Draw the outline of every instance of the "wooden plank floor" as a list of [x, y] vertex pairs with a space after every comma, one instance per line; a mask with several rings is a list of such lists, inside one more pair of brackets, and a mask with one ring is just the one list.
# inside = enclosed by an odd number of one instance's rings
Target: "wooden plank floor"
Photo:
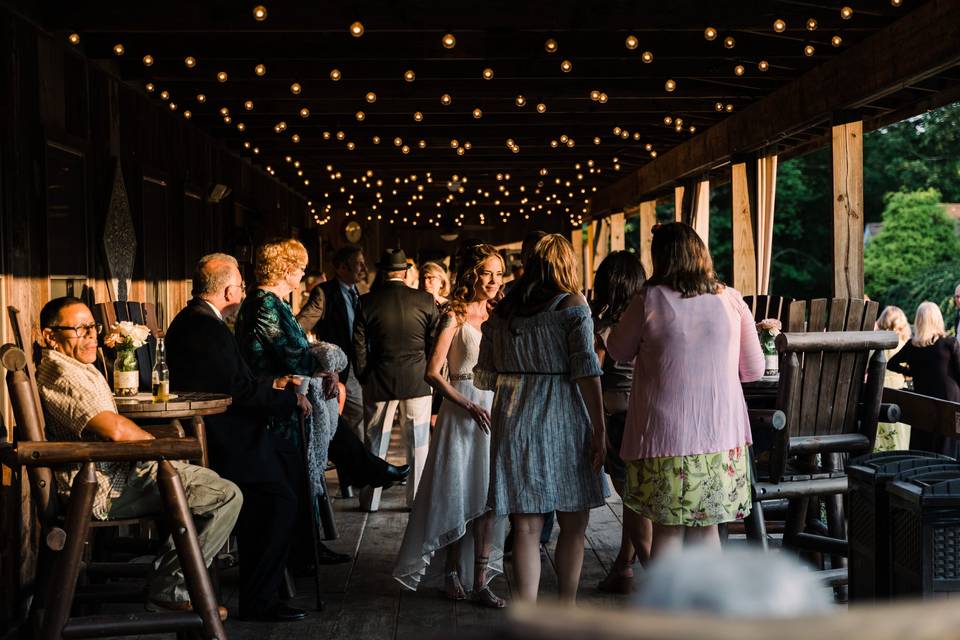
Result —
[[[416, 593], [404, 589], [390, 576], [408, 517], [404, 504], [404, 487], [396, 486], [384, 492], [380, 512], [360, 513], [357, 499], [336, 499], [334, 503], [340, 539], [326, 543], [330, 548], [354, 556], [351, 563], [321, 568], [324, 609], [321, 613], [314, 610], [316, 592], [313, 578], [297, 578], [298, 596], [289, 604], [309, 610], [308, 618], [302, 622], [279, 624], [244, 622], [231, 618], [225, 625], [230, 640], [244, 640], [361, 638], [365, 640], [428, 639], [436, 633], [463, 632], [495, 626], [503, 620], [504, 611], [483, 608], [469, 601], [455, 602], [448, 600], [435, 588], [425, 587]], [[605, 506], [592, 510], [587, 536], [579, 602], [608, 608], [624, 606], [627, 598], [600, 593], [596, 588], [618, 552], [621, 522], [621, 503], [614, 495]], [[558, 531], [555, 526], [549, 547], [551, 557], [542, 564], [541, 595], [544, 600], [557, 597], [557, 579], [552, 557]], [[237, 613], [236, 568], [222, 572], [223, 595], [233, 616]], [[509, 600], [511, 593], [509, 562], [505, 562], [505, 575], [495, 578], [492, 588], [496, 593]], [[401, 451], [395, 429], [391, 450], [390, 461], [403, 463], [394, 453]], [[330, 473], [328, 479], [333, 495], [339, 493], [335, 473]], [[140, 636], [145, 640], [174, 637], [167, 635]]]

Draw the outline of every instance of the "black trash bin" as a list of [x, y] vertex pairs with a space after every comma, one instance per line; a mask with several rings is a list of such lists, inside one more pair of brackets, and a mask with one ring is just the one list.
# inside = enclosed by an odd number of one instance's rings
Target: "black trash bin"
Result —
[[934, 471], [918, 474], [909, 479], [896, 480], [888, 484], [890, 535], [890, 597], [932, 597], [938, 594], [960, 592], [960, 469]]
[[849, 480], [848, 534], [849, 546], [849, 596], [851, 601], [865, 601], [888, 598], [890, 577], [888, 504], [886, 488], [889, 481], [934, 469], [960, 468], [960, 464], [947, 456], [921, 451], [891, 451], [864, 455], [853, 460], [847, 468]]

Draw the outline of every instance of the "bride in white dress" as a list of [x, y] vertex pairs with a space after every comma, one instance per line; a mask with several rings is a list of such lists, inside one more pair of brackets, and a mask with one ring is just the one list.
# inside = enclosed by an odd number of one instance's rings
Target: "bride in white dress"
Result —
[[[465, 585], [472, 587], [473, 599], [487, 607], [500, 608], [506, 603], [489, 588], [490, 580], [502, 571], [505, 518], [496, 518], [487, 506], [489, 478], [490, 416], [493, 393], [474, 387], [472, 370], [477, 360], [481, 335], [480, 326], [488, 318], [488, 304], [499, 296], [505, 264], [495, 248], [487, 244], [466, 248], [461, 255], [455, 290], [447, 306], [427, 369], [426, 378], [443, 397], [428, 455], [393, 574], [403, 586], [415, 591], [427, 573], [434, 553], [446, 547], [444, 590], [449, 598], [460, 600], [466, 599]], [[447, 379], [441, 373], [445, 361], [450, 369]]]

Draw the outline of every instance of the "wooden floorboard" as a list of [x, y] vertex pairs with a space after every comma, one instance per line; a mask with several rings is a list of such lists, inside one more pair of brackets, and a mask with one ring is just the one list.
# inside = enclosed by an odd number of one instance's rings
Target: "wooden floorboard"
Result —
[[[335, 499], [334, 506], [340, 538], [326, 543], [331, 549], [353, 555], [351, 563], [321, 567], [324, 611], [314, 611], [315, 593], [314, 579], [309, 577], [296, 579], [298, 595], [290, 604], [309, 610], [308, 619], [297, 623], [273, 624], [239, 621], [234, 617], [227, 621], [226, 630], [231, 640], [346, 639], [381, 640], [428, 640], [439, 633], [466, 632], [494, 628], [504, 620], [504, 611], [485, 608], [470, 600], [458, 602], [449, 601], [434, 585], [423, 586], [417, 593], [405, 590], [391, 576], [408, 517], [404, 504], [405, 487], [397, 486], [384, 492], [381, 510], [371, 514], [359, 512], [359, 498]], [[583, 569], [580, 582], [579, 603], [604, 607], [623, 606], [627, 599], [598, 592], [595, 586], [606, 573], [619, 549], [621, 505], [615, 494], [605, 505], [592, 511], [586, 539]], [[556, 524], [548, 548], [550, 557], [543, 562], [540, 593], [543, 600], [555, 599], [559, 589], [553, 560], [559, 528]], [[237, 614], [236, 567], [222, 571], [222, 590], [231, 613]], [[505, 574], [492, 580], [492, 588], [499, 595], [509, 600], [512, 595], [513, 579], [511, 562], [504, 562]], [[391, 462], [402, 463], [394, 454], [402, 450], [396, 429], [391, 448]], [[141, 636], [140, 640], [170, 640], [174, 634]], [[335, 472], [328, 474], [331, 494], [338, 495]]]

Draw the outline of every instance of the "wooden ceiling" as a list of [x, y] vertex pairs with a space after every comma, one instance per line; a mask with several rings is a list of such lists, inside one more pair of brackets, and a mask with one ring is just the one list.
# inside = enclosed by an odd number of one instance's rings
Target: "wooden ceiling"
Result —
[[[295, 2], [202, 0], [134, 3], [112, 1], [24, 3], [22, 9], [59, 37], [80, 36], [74, 46], [156, 100], [173, 117], [185, 117], [296, 189], [310, 202], [318, 225], [354, 217], [423, 227], [487, 226], [524, 218], [548, 217], [576, 224], [585, 216], [591, 194], [787, 83], [916, 8], [927, 0], [816, 0], [526, 1]], [[442, 45], [446, 33], [456, 37], [452, 49]], [[357, 21], [364, 27], [358, 38], [349, 31]], [[258, 4], [267, 10], [264, 21], [254, 16]], [[704, 37], [707, 27], [717, 31], [715, 40]], [[556, 41], [556, 52], [547, 52], [546, 41]], [[784, 144], [804, 144], [800, 135]]]

